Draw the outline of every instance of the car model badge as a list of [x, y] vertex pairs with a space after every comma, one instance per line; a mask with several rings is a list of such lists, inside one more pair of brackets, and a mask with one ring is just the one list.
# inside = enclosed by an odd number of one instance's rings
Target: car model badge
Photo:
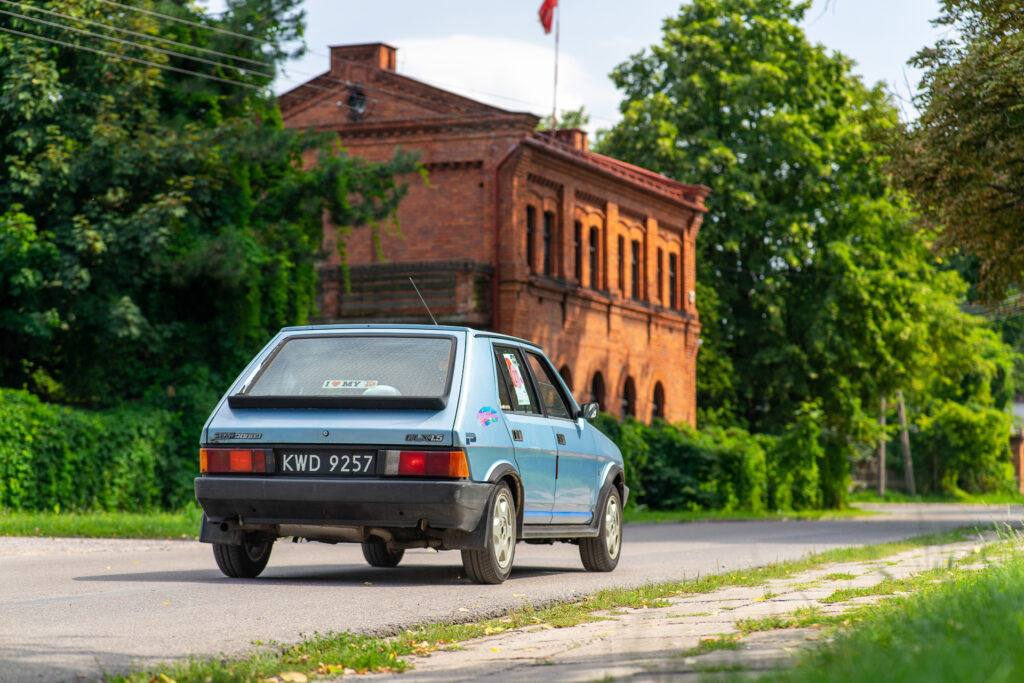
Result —
[[435, 443], [444, 441], [444, 434], [431, 434], [407, 434], [405, 438], [406, 442], [428, 442]]
[[257, 440], [262, 438], [262, 433], [248, 433], [226, 432], [215, 432], [212, 439], [216, 441], [221, 440]]

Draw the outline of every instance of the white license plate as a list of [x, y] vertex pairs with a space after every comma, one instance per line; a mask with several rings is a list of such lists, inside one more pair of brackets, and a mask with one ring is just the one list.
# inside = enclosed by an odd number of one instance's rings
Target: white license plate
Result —
[[292, 449], [282, 449], [277, 452], [277, 473], [285, 475], [316, 475], [342, 477], [356, 477], [375, 476], [377, 472], [377, 458], [375, 452], [335, 452], [316, 450]]

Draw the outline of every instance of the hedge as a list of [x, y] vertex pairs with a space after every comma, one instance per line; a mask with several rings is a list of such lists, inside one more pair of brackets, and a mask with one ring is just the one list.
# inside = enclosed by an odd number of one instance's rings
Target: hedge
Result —
[[802, 509], [822, 507], [824, 483], [819, 474], [819, 462], [825, 454], [816, 410], [810, 409], [801, 412], [780, 436], [755, 435], [738, 428], [709, 427], [700, 430], [655, 419], [649, 426], [630, 418], [622, 422], [602, 414], [594, 424], [613, 440], [623, 453], [632, 502], [653, 509], [688, 509], [761, 511], [767, 509]]
[[982, 406], [964, 405], [951, 401], [940, 401], [930, 406], [930, 412], [919, 417], [920, 429], [911, 442], [915, 469], [915, 479], [921, 489], [953, 495], [963, 491], [973, 494], [989, 492], [1011, 492], [1015, 490], [1014, 472], [1009, 456], [1009, 437], [1013, 417], [997, 409]]
[[0, 507], [14, 510], [75, 509], [132, 510], [159, 508], [179, 498], [177, 489], [188, 485], [178, 473], [183, 455], [176, 444], [175, 431], [179, 416], [159, 408], [129, 407], [92, 411], [45, 403], [26, 391], [0, 388]]

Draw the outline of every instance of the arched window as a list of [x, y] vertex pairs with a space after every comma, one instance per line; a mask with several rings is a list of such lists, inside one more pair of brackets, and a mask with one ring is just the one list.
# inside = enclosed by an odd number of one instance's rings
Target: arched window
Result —
[[549, 276], [554, 276], [553, 241], [555, 237], [555, 213], [546, 210], [543, 215], [542, 250], [542, 273]]
[[571, 371], [568, 365], [564, 365], [559, 369], [559, 373], [571, 393], [573, 390], [572, 376]]
[[597, 227], [591, 227], [589, 235], [589, 243], [590, 287], [596, 289], [600, 289], [600, 281], [599, 274], [600, 270], [599, 253], [599, 232]]
[[636, 393], [634, 381], [632, 377], [627, 377], [625, 381], [621, 402], [622, 406], [622, 417], [629, 416], [636, 417]]
[[536, 223], [536, 210], [532, 205], [527, 205], [526, 210], [526, 258], [529, 270], [532, 271], [535, 269], [535, 250], [536, 232], [537, 228]]
[[583, 262], [582, 223], [579, 221], [575, 221], [574, 226], [574, 274], [576, 281], [582, 284]]
[[599, 404], [599, 406], [604, 404], [605, 396], [605, 385], [603, 377], [600, 371], [596, 371], [592, 379], [590, 390], [589, 402], [595, 402]]
[[665, 415], [665, 394], [663, 386], [661, 382], [657, 382], [654, 388], [652, 400], [652, 419], [656, 418], [660, 418], [664, 419]]

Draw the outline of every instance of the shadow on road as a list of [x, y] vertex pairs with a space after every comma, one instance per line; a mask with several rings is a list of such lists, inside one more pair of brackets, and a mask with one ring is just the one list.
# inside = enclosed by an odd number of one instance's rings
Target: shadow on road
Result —
[[[75, 581], [97, 582], [231, 584], [240, 585], [295, 586], [321, 587], [327, 586], [408, 587], [443, 585], [474, 584], [459, 565], [445, 566], [408, 564], [397, 568], [377, 568], [328, 565], [268, 567], [259, 577], [252, 579], [234, 579], [224, 576], [216, 569], [162, 571], [112, 574], [108, 573], [75, 577]], [[511, 580], [558, 574], [584, 573], [579, 567], [531, 567], [513, 566]]]

